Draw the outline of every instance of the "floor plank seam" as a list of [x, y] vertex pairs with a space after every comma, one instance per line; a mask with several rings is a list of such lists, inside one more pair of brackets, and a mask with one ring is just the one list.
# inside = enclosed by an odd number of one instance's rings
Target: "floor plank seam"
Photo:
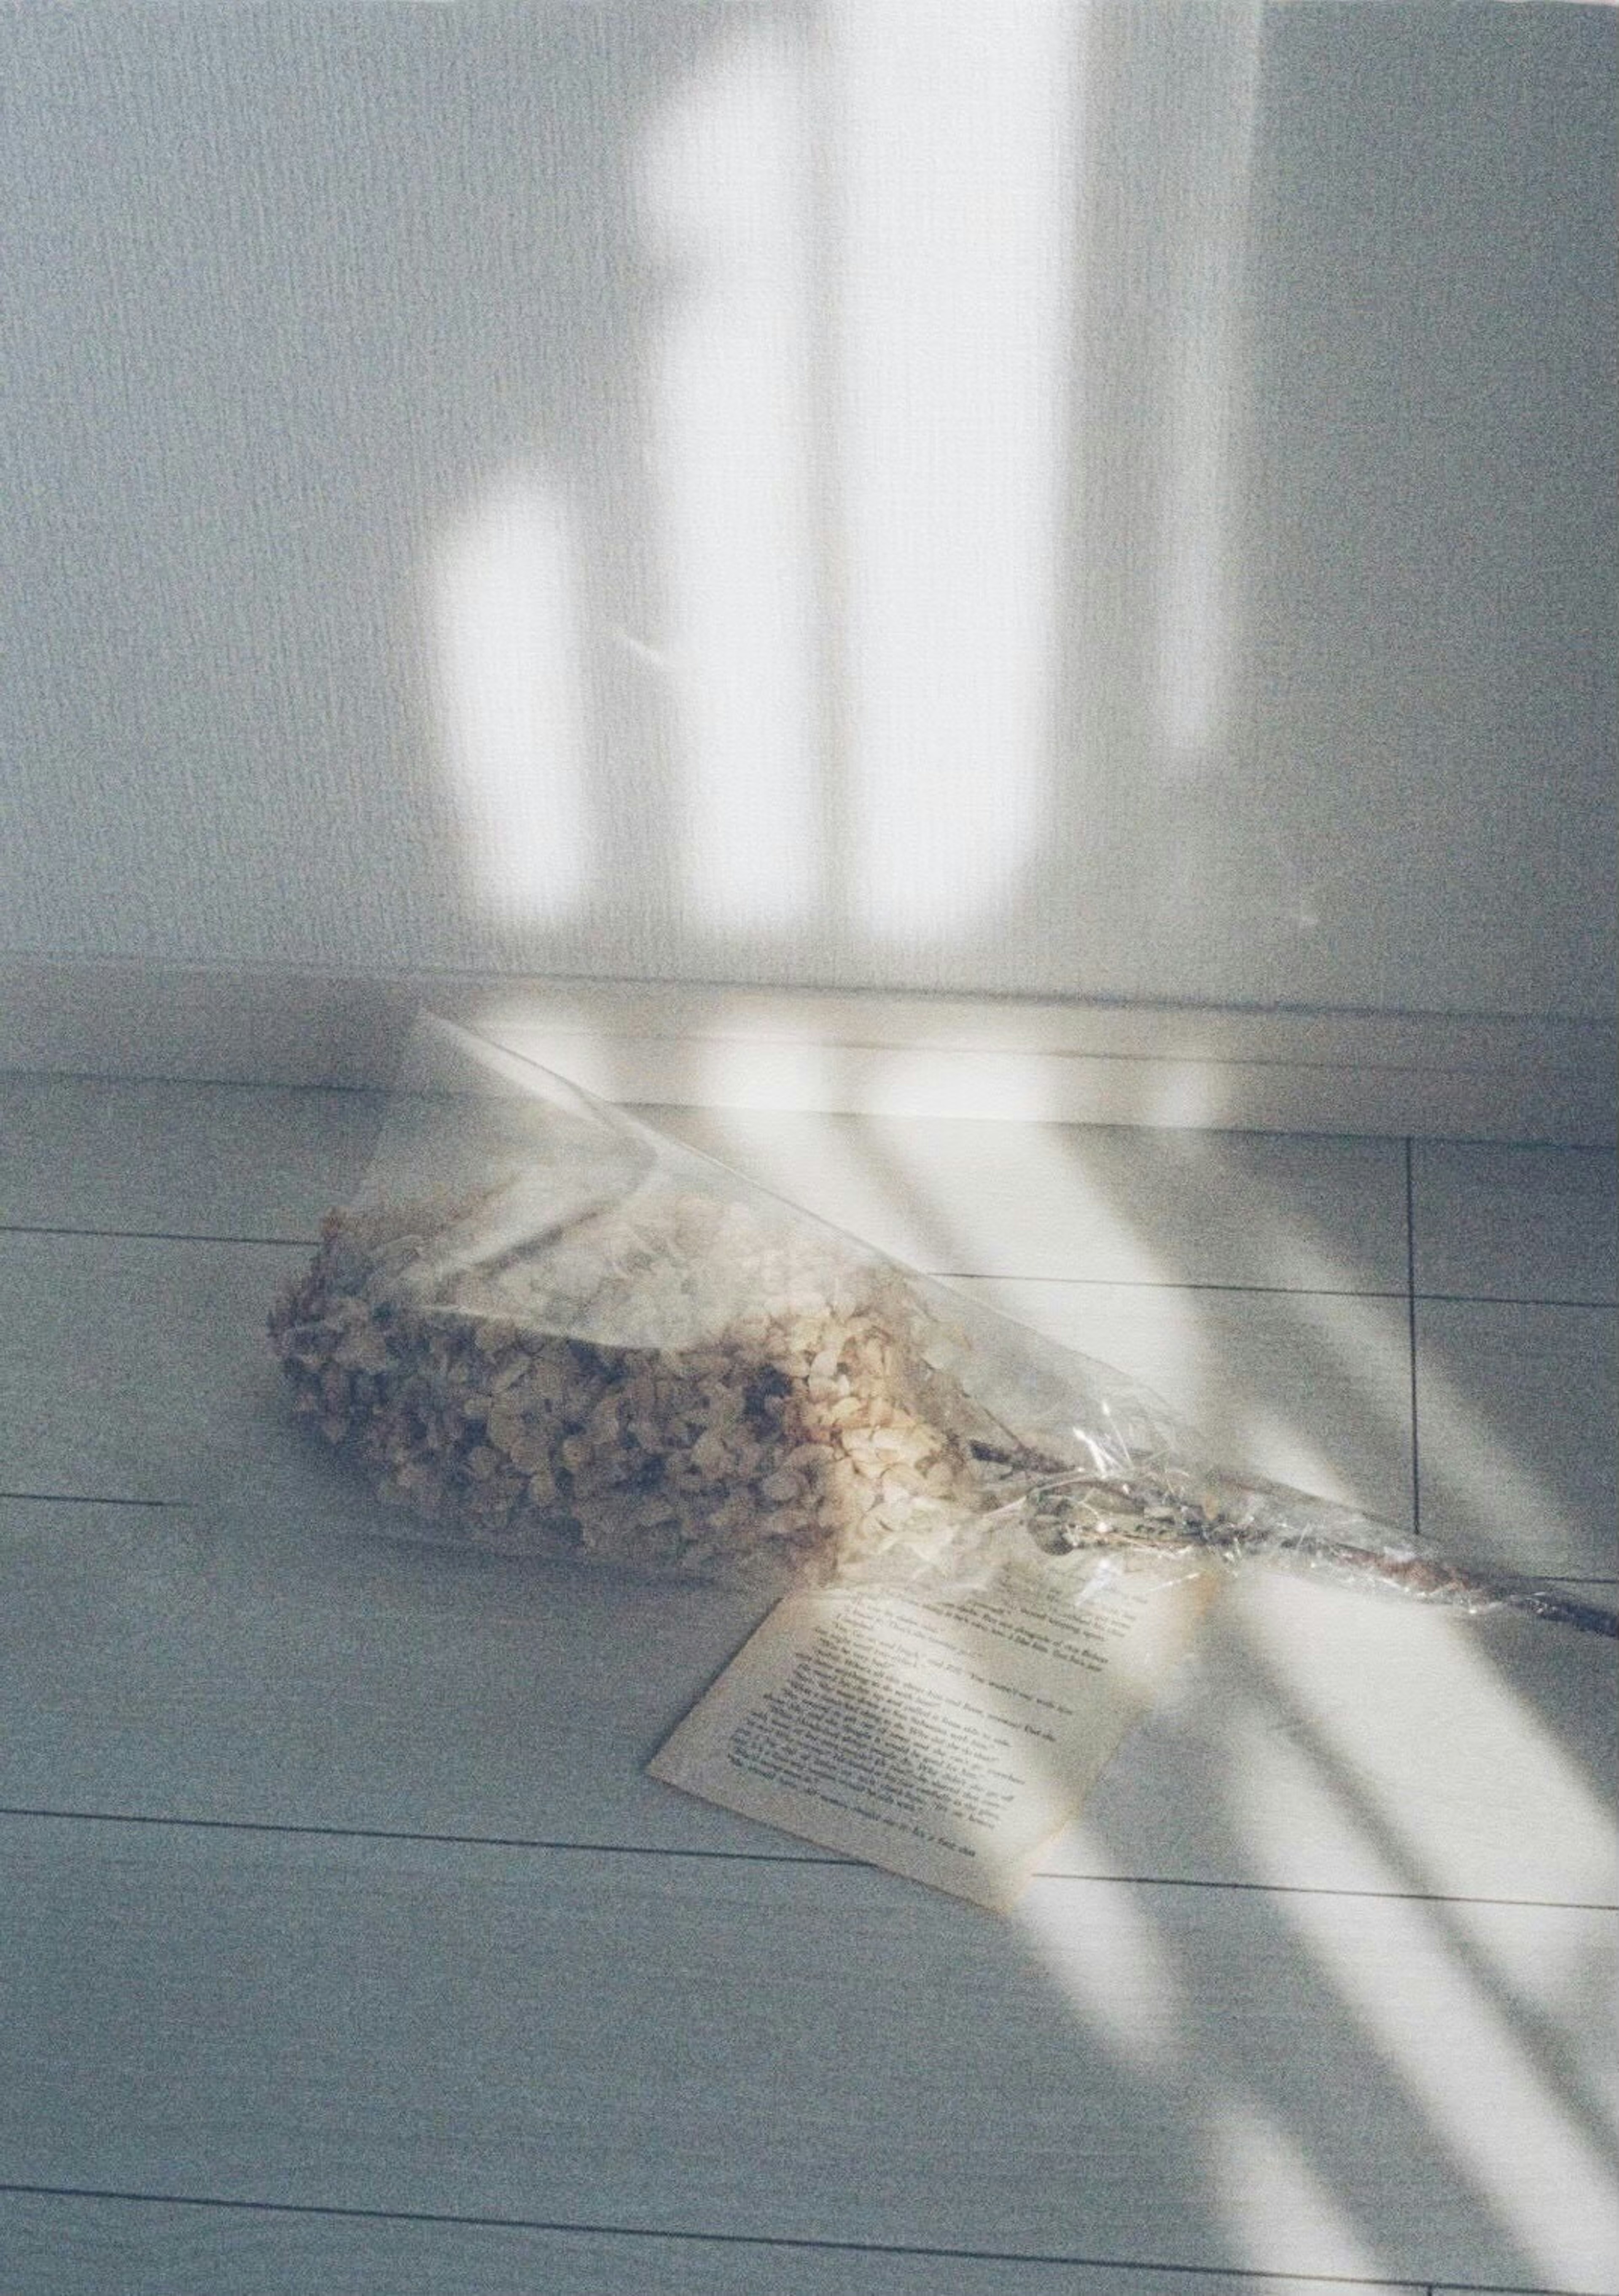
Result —
[[[1002, 1268], [934, 1269], [900, 1261], [910, 1272], [936, 1282], [1005, 1283], [1137, 1292], [1175, 1292], [1280, 1299], [1404, 1300], [1408, 1302], [1602, 1310], [1619, 1309], [1619, 1300], [1606, 1297], [1417, 1288], [1412, 1275], [1402, 1285], [1311, 1285], [1120, 1275], [1051, 1275], [1043, 1272]], [[124, 1240], [315, 1250], [322, 1240], [317, 1233], [266, 1235], [208, 1231], [168, 1231], [146, 1228], [37, 1223], [0, 1220], [0, 1236], [11, 1234], [95, 1240]]]
[[[259, 1820], [211, 1818], [155, 1814], [78, 1810], [20, 1805], [0, 1805], [0, 1819], [75, 1824], [99, 1824], [284, 1838], [383, 1842], [473, 1850], [492, 1849], [557, 1856], [698, 1861], [719, 1864], [842, 1869], [856, 1875], [881, 1871], [857, 1858], [789, 1850], [735, 1850], [697, 1847], [616, 1843]], [[1619, 1914], [1619, 1901], [1525, 1898], [1145, 1874], [1078, 1874], [1036, 1867], [1032, 1882], [1087, 1887], [1217, 1891], [1277, 1897], [1302, 1896], [1378, 1903], [1416, 1903], [1517, 1910]]]
[[164, 1231], [138, 1227], [133, 1228], [12, 1222], [0, 1224], [0, 1233], [66, 1238], [151, 1241], [283, 1249], [315, 1249], [321, 1238], [315, 1234], [285, 1236], [249, 1235], [195, 1231]]
[[[102, 1506], [197, 1513], [207, 1512], [204, 1502], [114, 1494], [0, 1489], [0, 1502], [58, 1505]], [[1574, 1573], [1548, 1570], [1530, 1571], [1506, 1573], [1508, 1577], [1531, 1575], [1550, 1586], [1573, 1588], [1619, 1589], [1619, 1579], [1610, 1573]], [[544, 1570], [554, 1567], [554, 1558], [526, 1554], [519, 1551], [490, 1550], [499, 1561]], [[415, 1548], [436, 1544], [403, 1534], [359, 1534], [386, 1546]], [[660, 1585], [699, 1584], [675, 1578], [649, 1582]], [[443, 1552], [462, 1551], [444, 1542]]]
[[1407, 2296], [1572, 2296], [1554, 2284], [1486, 2282], [1467, 2279], [1426, 2282], [1419, 2279], [1138, 2259], [776, 2234], [732, 2233], [442, 2211], [391, 2210], [329, 2203], [282, 2202], [83, 2186], [61, 2186], [0, 2179], [0, 2196], [93, 2202], [249, 2214], [554, 2234], [804, 2251], [1136, 2272], [1226, 2279], [1235, 2284], [1281, 2282], [1315, 2286], [1402, 2292]]
[[[1405, 1286], [1375, 1287], [1308, 1285], [1110, 1275], [1054, 1275], [1005, 1271], [915, 1269], [935, 1281], [1039, 1283], [1078, 1289], [1115, 1289], [1122, 1291], [1195, 1292], [1281, 1299], [1405, 1300], [1408, 1295]], [[1514, 1301], [1509, 1304], [1562, 1304]]]
[[1474, 1292], [1417, 1290], [1412, 1296], [1420, 1303], [1585, 1309], [1613, 1312], [1619, 1305], [1614, 1299], [1554, 1295], [1505, 1294]]
[[1325, 2287], [1375, 2288], [1419, 2296], [1436, 2284], [1468, 2296], [1566, 2296], [1566, 2292], [1534, 2284], [1425, 2283], [1419, 2279], [1327, 2274], [1039, 2251], [1017, 2251], [800, 2235], [738, 2233], [430, 2210], [402, 2210], [327, 2203], [269, 2201], [82, 2186], [58, 2186], [0, 2179], [0, 2194], [370, 2222], [697, 2243], [705, 2245], [894, 2257], [1219, 2277], [1237, 2284], [1281, 2281]]
[[[294, 1094], [320, 1096], [335, 1094], [358, 1099], [386, 1099], [388, 1087], [376, 1084], [266, 1078], [251, 1078], [189, 1075], [110, 1073], [74, 1069], [39, 1069], [24, 1067], [0, 1069], [0, 1085], [24, 1083], [37, 1085], [95, 1085], [115, 1091], [167, 1089], [181, 1095], [197, 1091], [249, 1093], [280, 1095]], [[1593, 1145], [1578, 1152], [1603, 1153], [1601, 1147]]]
[[[94, 1085], [114, 1091], [166, 1089], [180, 1095], [200, 1091], [386, 1101], [390, 1088], [386, 1083], [347, 1079], [189, 1074], [110, 1072], [73, 1068], [19, 1066], [0, 1069], [0, 1084]], [[1610, 1139], [1574, 1140], [1541, 1136], [1507, 1137], [1453, 1131], [1419, 1136], [1423, 1148], [1460, 1147], [1612, 1160], [1615, 1150]], [[1239, 1128], [1195, 1127], [1216, 1138], [1380, 1143], [1402, 1136], [1386, 1131], [1343, 1131], [1282, 1126], [1252, 1125]], [[1032, 1129], [1140, 1133], [1150, 1137], [1187, 1128], [1068, 1118], [1030, 1118], [1015, 1120]], [[616, 1103], [628, 1114], [655, 1125], [660, 1111], [730, 1113], [704, 1102], [630, 1102]], [[1080, 1061], [1181, 1061], [1182, 1054], [1085, 1051], [1059, 1056]], [[1330, 1069], [1340, 1064], [1280, 1056], [1255, 1058], [1244, 1054], [1241, 1066]], [[767, 1115], [851, 1120], [848, 1111], [784, 1109], [745, 1111]], [[1381, 1062], [1364, 1064], [1392, 1075], [1423, 1074], [1409, 1062]], [[895, 1046], [887, 1040], [870, 1045], [839, 1038], [838, 1048], [892, 1053]], [[927, 1124], [928, 1117], [879, 1114], [868, 1121]], [[476, 1030], [469, 1031], [504, 1053], [512, 1050]], [[1000, 1126], [1001, 1118], [946, 1119]], [[946, 1044], [931, 1046], [934, 1051], [985, 1050]], [[1214, 1054], [1216, 1064], [1237, 1056]], [[649, 1041], [672, 1041], [661, 1032]], [[725, 1037], [713, 1042], [753, 1042]]]
[[0, 1502], [12, 1501], [53, 1505], [99, 1505], [195, 1513], [194, 1503], [162, 1498], [134, 1497], [119, 1495], [67, 1493], [12, 1490], [0, 1490]]

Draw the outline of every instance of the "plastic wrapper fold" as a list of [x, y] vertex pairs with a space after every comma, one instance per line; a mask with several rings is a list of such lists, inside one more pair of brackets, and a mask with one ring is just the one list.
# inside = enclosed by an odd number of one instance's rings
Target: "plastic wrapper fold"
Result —
[[1193, 1431], [1129, 1377], [1038, 1335], [946, 1283], [920, 1275], [530, 1063], [432, 1015], [414, 1027], [365, 1183], [348, 1207], [329, 1214], [314, 1262], [275, 1301], [269, 1331], [300, 1411], [397, 1506], [410, 1535], [759, 1587], [870, 1584], [941, 1595], [978, 1587], [1010, 1561], [1078, 1589], [1107, 1555], [1183, 1557], [1188, 1570], [1279, 1566], [1477, 1613], [1507, 1606], [1611, 1636], [1614, 1615], [1549, 1586], [1492, 1577], [1450, 1562], [1348, 1508], [1216, 1465]]

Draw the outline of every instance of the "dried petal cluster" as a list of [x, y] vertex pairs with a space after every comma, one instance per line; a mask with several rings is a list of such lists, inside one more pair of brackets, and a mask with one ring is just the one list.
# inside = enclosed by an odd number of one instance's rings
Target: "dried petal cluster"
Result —
[[275, 1303], [269, 1329], [302, 1411], [362, 1462], [380, 1494], [471, 1543], [766, 1582], [848, 1567], [899, 1542], [923, 1542], [985, 1503], [967, 1405], [952, 1413], [922, 1351], [912, 1307], [887, 1268], [815, 1232], [775, 1222], [751, 1206], [666, 1185], [493, 1255], [476, 1247], [491, 1227], [476, 1205], [330, 1214], [314, 1264]]

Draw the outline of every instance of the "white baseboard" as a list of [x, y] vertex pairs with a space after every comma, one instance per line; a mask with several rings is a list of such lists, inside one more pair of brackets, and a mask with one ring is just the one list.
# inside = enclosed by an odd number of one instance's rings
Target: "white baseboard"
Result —
[[423, 1003], [613, 1101], [1209, 1128], [1483, 1138], [1602, 1146], [1614, 1141], [1616, 1029], [1597, 1021], [1105, 1005], [1043, 999], [443, 975], [384, 978], [17, 958], [0, 960], [0, 1068], [37, 1072], [354, 1086], [386, 1085], [410, 1018]]

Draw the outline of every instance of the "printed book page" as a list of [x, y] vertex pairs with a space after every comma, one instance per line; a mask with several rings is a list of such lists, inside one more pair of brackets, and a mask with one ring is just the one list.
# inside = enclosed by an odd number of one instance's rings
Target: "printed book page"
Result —
[[999, 1911], [1014, 1904], [1042, 1848], [1069, 1822], [1132, 1724], [1154, 1701], [1216, 1588], [1216, 1576], [1173, 1563], [1107, 1561], [1082, 1590], [1043, 1582], [1036, 1573], [1005, 1572], [989, 1588], [946, 1601], [873, 1590], [819, 1590], [789, 1595], [775, 1609], [648, 1766], [651, 1776], [744, 1815]]

